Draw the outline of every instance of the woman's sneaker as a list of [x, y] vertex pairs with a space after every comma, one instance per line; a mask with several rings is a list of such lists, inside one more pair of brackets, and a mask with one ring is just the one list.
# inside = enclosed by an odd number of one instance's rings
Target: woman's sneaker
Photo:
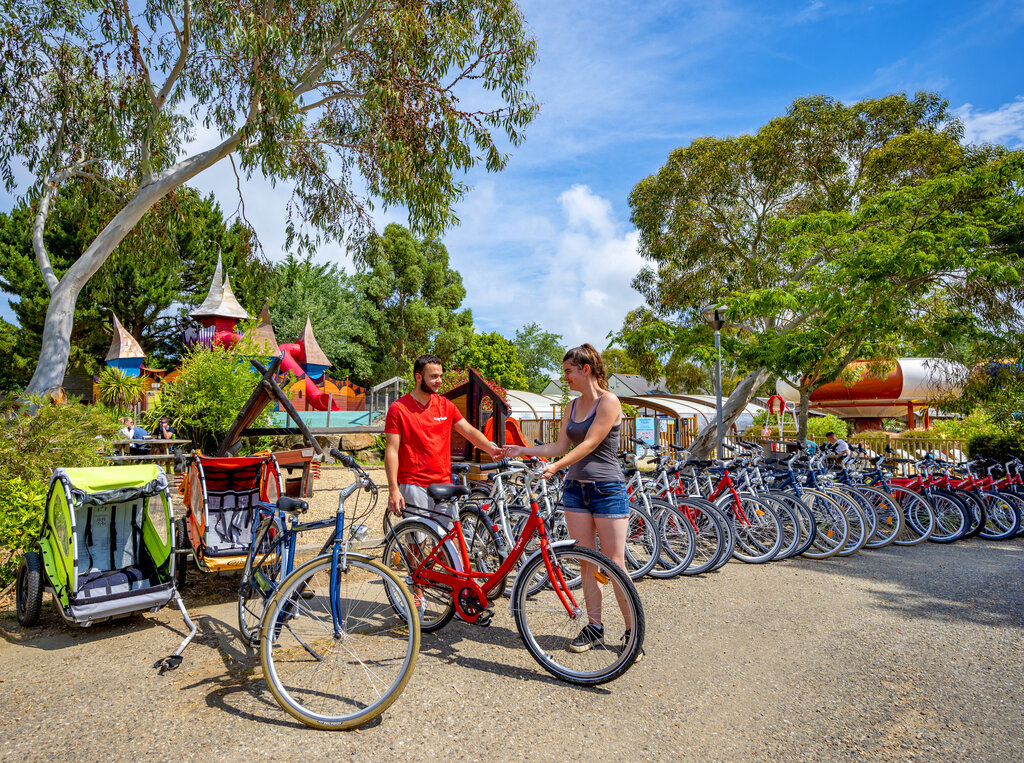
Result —
[[604, 644], [604, 630], [602, 625], [587, 624], [570, 644], [568, 648], [571, 652], [580, 653], [587, 651], [595, 646]]
[[[627, 648], [631, 637], [631, 629], [626, 629], [620, 642], [620, 650], [623, 651]], [[639, 650], [633, 664], [638, 663], [643, 660], [645, 653], [642, 647]]]

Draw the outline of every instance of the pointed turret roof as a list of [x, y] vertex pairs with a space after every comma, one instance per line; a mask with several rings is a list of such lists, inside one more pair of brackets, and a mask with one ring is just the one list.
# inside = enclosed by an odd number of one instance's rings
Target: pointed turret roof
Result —
[[296, 341], [302, 343], [304, 347], [306, 363], [330, 367], [332, 365], [319, 345], [314, 335], [309, 316], [307, 314], [307, 319], [303, 331]]
[[105, 361], [124, 359], [145, 358], [145, 353], [131, 334], [124, 328], [115, 314], [111, 312], [113, 319], [114, 328], [112, 342]]
[[278, 351], [278, 343], [271, 322], [269, 310], [269, 300], [267, 300], [258, 318], [259, 323], [255, 330], [251, 334], [252, 337], [262, 349], [266, 345], [266, 349], [271, 350], [275, 355]]
[[222, 275], [223, 269], [221, 255], [218, 253], [218, 259], [210, 289], [203, 303], [189, 315], [194, 318], [211, 317], [233, 318], [241, 320], [251, 318], [238, 302], [231, 287], [229, 278]]

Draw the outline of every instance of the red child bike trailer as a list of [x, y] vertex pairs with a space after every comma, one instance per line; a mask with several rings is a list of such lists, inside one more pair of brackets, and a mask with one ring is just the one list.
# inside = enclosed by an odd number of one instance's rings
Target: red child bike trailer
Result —
[[[252, 541], [257, 501], [275, 503], [282, 494], [282, 482], [278, 463], [272, 453], [247, 457], [207, 457], [192, 454], [186, 462], [186, 473], [179, 489], [183, 496], [186, 512], [182, 521], [180, 549], [192, 556], [199, 570], [207, 572], [241, 571], [245, 564]], [[178, 585], [185, 581], [185, 559], [178, 567]]]

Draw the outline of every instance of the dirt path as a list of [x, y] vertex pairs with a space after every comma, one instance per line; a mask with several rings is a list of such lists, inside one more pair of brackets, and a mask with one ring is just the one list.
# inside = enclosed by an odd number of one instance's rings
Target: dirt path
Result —
[[181, 618], [170, 610], [83, 630], [66, 629], [47, 604], [42, 627], [22, 631], [11, 612], [0, 613], [0, 759], [241, 759], [307, 756], [381, 760], [425, 760], [444, 754], [466, 760], [635, 760], [651, 758], [701, 760], [1020, 760], [1024, 755], [1024, 657], [1024, 541], [996, 544], [981, 541], [864, 553], [835, 562], [788, 561], [759, 567], [732, 563], [711, 576], [640, 584], [648, 621], [647, 658], [617, 682], [592, 691], [569, 687], [548, 677], [521, 646], [506, 604], [488, 630], [454, 622], [439, 634], [425, 636], [415, 675], [408, 688], [380, 722], [357, 733], [317, 733], [291, 721], [265, 692], [257, 660], [244, 649], [235, 633], [234, 579], [204, 579], [185, 593], [200, 632], [180, 670], [160, 678], [150, 665], [175, 647], [182, 633]]

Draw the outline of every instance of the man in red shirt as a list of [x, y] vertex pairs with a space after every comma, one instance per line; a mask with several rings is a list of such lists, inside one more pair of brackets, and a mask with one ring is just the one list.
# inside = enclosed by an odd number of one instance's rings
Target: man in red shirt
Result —
[[415, 387], [412, 392], [398, 399], [388, 409], [385, 426], [385, 465], [389, 494], [387, 510], [400, 515], [407, 508], [433, 510], [433, 503], [425, 489], [432, 484], [451, 482], [450, 440], [453, 429], [496, 460], [502, 456], [503, 450], [487, 439], [480, 431], [469, 424], [451, 401], [438, 394], [443, 374], [441, 359], [434, 355], [423, 355], [416, 359], [414, 366]]

